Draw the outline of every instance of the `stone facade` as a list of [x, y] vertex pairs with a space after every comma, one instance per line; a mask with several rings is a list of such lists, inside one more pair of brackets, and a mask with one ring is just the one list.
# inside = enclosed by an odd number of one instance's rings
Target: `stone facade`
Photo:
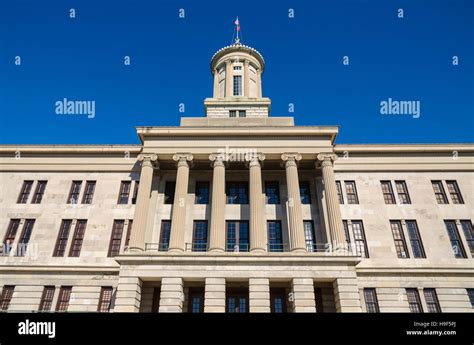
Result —
[[[243, 64], [243, 94], [237, 97], [226, 93], [233, 85], [226, 79], [221, 93], [217, 74], [214, 86], [214, 98], [205, 100], [207, 118], [183, 118], [180, 127], [137, 127], [141, 145], [68, 145], [0, 145], [0, 237], [4, 244], [0, 261], [0, 286], [3, 290], [1, 308], [11, 311], [37, 311], [43, 304], [45, 287], [54, 287], [49, 311], [67, 303], [67, 311], [162, 312], [288, 311], [293, 312], [363, 312], [373, 307], [367, 299], [369, 289], [375, 289], [377, 309], [383, 312], [407, 312], [411, 311], [406, 288], [418, 290], [420, 308], [425, 312], [433, 310], [432, 290], [442, 312], [473, 312], [468, 292], [474, 289], [473, 236], [467, 227], [474, 217], [474, 144], [432, 145], [335, 145], [338, 126], [294, 126], [293, 118], [269, 118], [270, 99], [261, 97], [261, 77], [265, 63], [258, 51], [237, 44], [220, 50], [211, 61], [211, 70], [232, 73], [231, 63]], [[386, 204], [380, 181], [391, 181], [394, 203]], [[438, 204], [432, 181], [442, 185], [447, 203]], [[76, 203], [69, 203], [73, 181], [82, 181]], [[41, 201], [36, 203], [38, 181], [47, 181]], [[95, 181], [92, 199], [86, 203], [86, 183]], [[396, 242], [391, 222], [400, 223], [401, 238]], [[231, 117], [230, 110], [245, 110], [248, 118]], [[453, 203], [453, 180], [462, 202]], [[402, 180], [410, 199], [403, 204], [403, 191], [399, 190]], [[70, 221], [69, 233], [61, 236], [64, 220]], [[18, 253], [22, 241], [29, 243], [23, 256]], [[71, 287], [71, 295], [66, 299], [60, 287]], [[446, 221], [456, 225], [457, 231], [448, 233]], [[245, 78], [253, 78], [254, 86], [245, 88]], [[81, 221], [87, 221], [82, 237], [78, 228]], [[25, 230], [29, 220], [35, 220], [31, 233]], [[56, 255], [60, 242], [64, 246], [62, 255]], [[7, 290], [13, 288], [13, 295], [8, 297]], [[204, 183], [204, 194], [197, 193]]]

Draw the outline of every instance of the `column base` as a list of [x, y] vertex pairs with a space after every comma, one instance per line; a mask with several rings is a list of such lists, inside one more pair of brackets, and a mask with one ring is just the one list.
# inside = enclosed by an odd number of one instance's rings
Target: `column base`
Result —
[[304, 248], [294, 248], [290, 250], [292, 251], [290, 252], [295, 253], [307, 253], [307, 250]]
[[129, 253], [140, 253], [144, 252], [144, 248], [136, 247], [129, 247], [127, 251]]
[[262, 248], [254, 248], [250, 249], [250, 252], [254, 254], [265, 254], [266, 252], [266, 250]]
[[180, 254], [184, 252], [184, 249], [180, 248], [169, 248], [168, 251], [168, 253], [173, 254]]
[[211, 248], [210, 250], [209, 248], [209, 253], [212, 254], [220, 254], [225, 253], [225, 250], [221, 248]]

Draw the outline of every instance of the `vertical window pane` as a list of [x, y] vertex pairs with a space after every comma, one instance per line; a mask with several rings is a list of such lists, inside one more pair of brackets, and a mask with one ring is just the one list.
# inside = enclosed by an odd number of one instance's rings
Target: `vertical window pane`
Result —
[[26, 252], [31, 236], [34, 224], [35, 224], [35, 220], [33, 219], [27, 219], [24, 224], [21, 236], [19, 240], [19, 242], [17, 252], [17, 256], [24, 256]]
[[448, 233], [449, 240], [450, 240], [453, 251], [454, 254], [456, 258], [467, 258], [464, 248], [464, 247], [460, 238], [457, 227], [455, 221], [445, 221], [445, 225]]
[[446, 181], [446, 184], [453, 203], [456, 204], [464, 204], [463, 199], [461, 195], [460, 190], [456, 181]]
[[242, 76], [233, 76], [233, 95], [236, 96], [241, 96], [242, 94]]
[[463, 230], [465, 237], [466, 240], [468, 244], [471, 254], [474, 254], [474, 233], [472, 225], [472, 222], [469, 220], [461, 220], [461, 226]]
[[283, 243], [282, 239], [281, 222], [279, 221], [267, 221], [268, 235], [269, 246], [268, 250], [271, 252], [282, 252], [283, 250]]
[[167, 181], [165, 185], [165, 204], [173, 204], [174, 202], [174, 197], [175, 193], [176, 183], [175, 181]]
[[58, 312], [65, 312], [68, 310], [70, 297], [72, 289], [72, 287], [68, 286], [62, 286], [60, 289], [57, 303], [56, 310]]
[[136, 204], [138, 194], [139, 186], [139, 181], [135, 181], [134, 191], [133, 194], [131, 203], [134, 204]]
[[226, 221], [226, 251], [231, 252], [249, 252], [249, 230], [247, 221]]
[[69, 254], [70, 257], [79, 257], [80, 255], [81, 250], [83, 242], [85, 232], [87, 221], [88, 220], [77, 220], [74, 234], [71, 247]]
[[1, 248], [1, 254], [7, 256], [10, 252], [16, 237], [16, 235], [18, 231], [20, 223], [20, 219], [11, 219]]
[[411, 203], [408, 191], [407, 186], [405, 181], [395, 181], [395, 183], [397, 191], [399, 198], [401, 204], [409, 204]]
[[410, 312], [415, 313], [422, 313], [423, 311], [421, 302], [418, 290], [414, 288], [407, 288], [406, 291], [408, 301], [410, 310]]
[[474, 308], [474, 289], [466, 289], [468, 294], [469, 299], [472, 307]]
[[270, 292], [271, 312], [274, 313], [285, 313], [287, 312], [286, 301], [286, 293], [284, 288], [270, 288]]
[[426, 257], [424, 249], [417, 225], [416, 221], [408, 221], [407, 219], [406, 224], [408, 234], [412, 248], [414, 257], [417, 258], [424, 258]]
[[58, 237], [53, 255], [55, 257], [62, 257], [64, 256], [68, 240], [70, 230], [72, 222], [72, 220], [62, 220]]
[[385, 204], [395, 204], [395, 198], [393, 193], [392, 186], [390, 181], [381, 181], [381, 185]]
[[431, 288], [425, 288], [424, 291], [425, 300], [427, 307], [429, 313], [440, 313], [441, 309], [439, 303], [435, 289]]
[[339, 202], [340, 204], [344, 204], [344, 200], [343, 195], [341, 183], [340, 181], [336, 181], [336, 187], [338, 195]]
[[171, 225], [171, 221], [169, 220], [163, 220], [161, 226], [161, 233], [160, 237], [159, 250], [162, 251], [167, 251], [169, 247], [170, 235]]
[[20, 194], [18, 198], [17, 203], [23, 204], [27, 203], [28, 199], [33, 183], [33, 181], [24, 181], [23, 184]]
[[209, 204], [209, 182], [196, 182], [195, 199], [195, 203], [198, 204]]
[[359, 255], [365, 258], [369, 257], [363, 225], [362, 221], [352, 221], [352, 227], [355, 244], [356, 251], [357, 255]]
[[0, 310], [3, 311], [7, 311], [9, 307], [14, 291], [15, 286], [7, 285], [6, 284], [3, 288], [0, 300]]
[[300, 193], [301, 203], [304, 204], [311, 204], [311, 200], [310, 185], [308, 181], [301, 181], [299, 184]]
[[48, 181], [38, 181], [36, 188], [35, 193], [33, 197], [32, 202], [34, 204], [40, 204], [42, 200], [45, 190], [47, 182]]
[[227, 204], [248, 204], [248, 182], [227, 182], [226, 184], [226, 188]]
[[53, 297], [54, 297], [55, 287], [53, 286], [45, 286], [43, 292], [38, 310], [41, 311], [50, 311], [52, 307]]
[[131, 181], [122, 181], [120, 187], [118, 202], [118, 204], [128, 204], [128, 202], [130, 191], [131, 185]]
[[113, 288], [111, 287], [102, 287], [101, 289], [98, 307], [98, 312], [109, 312], [112, 300]]
[[207, 225], [208, 225], [207, 221], [203, 220], [205, 221], [194, 221], [194, 229], [193, 240], [192, 251], [199, 252], [205, 252], [207, 249], [207, 243], [208, 239], [207, 238], [208, 234]]
[[78, 204], [82, 181], [73, 181], [71, 187], [67, 202], [69, 204]]
[[357, 204], [359, 203], [356, 189], [355, 181], [345, 181], [346, 192], [348, 204]]
[[121, 246], [123, 232], [125, 220], [114, 220], [113, 226], [109, 248], [108, 256], [111, 257], [119, 255]]
[[83, 204], [91, 204], [92, 202], [93, 197], [95, 189], [96, 183], [96, 181], [87, 181], [86, 184], [84, 193], [82, 201]]
[[275, 181], [270, 181], [272, 182], [266, 182], [265, 185], [265, 192], [267, 200], [267, 204], [280, 204], [280, 202], [279, 183]]
[[323, 296], [321, 288], [315, 288], [314, 290], [316, 306], [316, 311], [317, 313], [321, 313], [324, 312]]
[[402, 226], [400, 221], [391, 221], [390, 224], [395, 244], [395, 246], [398, 258], [409, 258], [409, 254], [407, 248], [405, 238], [403, 232]]
[[306, 245], [306, 250], [309, 252], [314, 252], [316, 248], [315, 247], [316, 244], [314, 230], [313, 222], [310, 220], [306, 220], [303, 222], [304, 228], [305, 239]]
[[432, 181], [432, 185], [435, 195], [436, 199], [438, 204], [447, 204], [448, 202], [444, 189], [444, 188], [441, 181]]
[[365, 288], [364, 291], [364, 295], [366, 306], [367, 312], [370, 313], [378, 313], [380, 312], [377, 298], [376, 291], [374, 288]]
[[203, 288], [199, 288], [193, 287], [194, 288], [189, 288], [189, 294], [188, 298], [189, 302], [188, 307], [188, 312], [193, 313], [203, 313], [204, 311], [204, 290]]

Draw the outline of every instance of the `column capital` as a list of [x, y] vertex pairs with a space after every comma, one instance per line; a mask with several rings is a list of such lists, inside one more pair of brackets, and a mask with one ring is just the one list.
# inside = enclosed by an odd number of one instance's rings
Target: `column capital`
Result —
[[262, 162], [265, 160], [265, 155], [262, 153], [247, 153], [249, 154], [245, 154], [245, 159], [247, 162], [247, 164], [245, 164], [249, 167], [258, 166], [262, 165], [259, 163]]
[[177, 162], [177, 165], [178, 167], [183, 166], [189, 167], [188, 161], [189, 162], [191, 162], [193, 159], [194, 158], [192, 154], [190, 153], [177, 153], [173, 155], [173, 160]]
[[301, 160], [302, 158], [301, 154], [293, 152], [286, 152], [281, 155], [281, 158], [285, 165], [285, 167], [296, 166], [297, 166], [297, 162]]
[[320, 167], [329, 166], [333, 166], [334, 161], [336, 160], [338, 156], [336, 154], [332, 153], [321, 153], [317, 155], [317, 158], [316, 167], [322, 166]]
[[151, 167], [159, 168], [159, 165], [158, 158], [157, 154], [149, 153], [142, 153], [137, 156], [137, 159], [140, 163], [141, 161], [141, 166], [144, 167], [144, 166]]
[[250, 62], [248, 59], [245, 59], [244, 61], [244, 65], [248, 66]]
[[224, 168], [226, 165], [226, 158], [224, 153], [212, 153], [209, 155], [209, 159], [211, 162], [211, 167], [223, 166]]

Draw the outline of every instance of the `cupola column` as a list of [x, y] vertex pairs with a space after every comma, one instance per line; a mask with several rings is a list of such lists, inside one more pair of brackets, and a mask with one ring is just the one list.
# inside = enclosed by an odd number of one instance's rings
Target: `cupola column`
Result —
[[249, 86], [250, 82], [249, 77], [249, 60], [245, 60], [244, 63], [244, 95], [245, 97], [249, 97]]
[[232, 61], [229, 59], [225, 61], [226, 67], [226, 71], [225, 80], [226, 84], [225, 89], [225, 97], [227, 98], [232, 97], [233, 93], [232, 86], [233, 86], [232, 69]]

